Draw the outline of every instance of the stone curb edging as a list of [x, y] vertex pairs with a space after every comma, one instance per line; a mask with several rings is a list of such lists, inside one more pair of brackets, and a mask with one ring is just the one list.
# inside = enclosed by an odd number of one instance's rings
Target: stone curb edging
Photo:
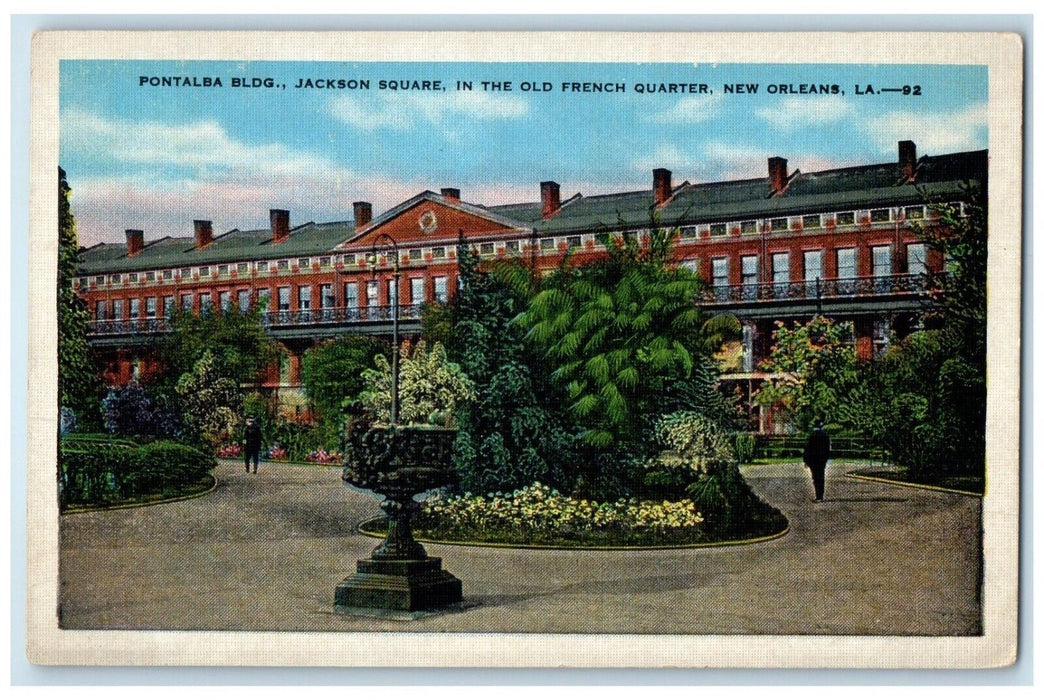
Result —
[[855, 472], [846, 472], [845, 476], [855, 479], [889, 484], [896, 486], [943, 492], [972, 497], [983, 498], [985, 494], [981, 494], [973, 492], [950, 488], [925, 484], [919, 484], [912, 482], [895, 480], [886, 478], [859, 474]]
[[[510, 549], [552, 550], [567, 551], [623, 551], [697, 549], [716, 547], [725, 547], [755, 544], [782, 538], [790, 532], [789, 518], [787, 526], [778, 533], [748, 539], [658, 546], [609, 546], [576, 546], [500, 543], [490, 543], [438, 540], [416, 537], [417, 541], [427, 544], [434, 544], [452, 546]], [[365, 536], [382, 540], [386, 534], [365, 529], [366, 525], [376, 520], [372, 518], [361, 522], [356, 527], [356, 531]]]
[[208, 488], [198, 493], [145, 502], [120, 504], [109, 506], [103, 506], [72, 508], [67, 509], [61, 512], [61, 515], [85, 513], [103, 511], [121, 510], [135, 508], [139, 508], [163, 504], [190, 500], [204, 496], [214, 492], [217, 488], [218, 482], [217, 477], [211, 476], [212, 484]]

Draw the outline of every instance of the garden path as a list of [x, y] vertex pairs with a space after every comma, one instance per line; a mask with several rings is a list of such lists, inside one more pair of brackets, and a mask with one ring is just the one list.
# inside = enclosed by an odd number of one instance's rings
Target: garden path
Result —
[[243, 473], [239, 463], [222, 462], [216, 471], [218, 489], [202, 498], [141, 508], [64, 515], [60, 527], [61, 618], [65, 628], [346, 631], [493, 631], [621, 633], [969, 635], [980, 632], [978, 586], [981, 502], [978, 498], [846, 478], [844, 465], [830, 465], [825, 503], [813, 503], [809, 473], [799, 464], [759, 466], [744, 471], [757, 493], [786, 513], [792, 528], [783, 538], [751, 545], [677, 550], [613, 551], [526, 550], [427, 545], [430, 554], [442, 557], [445, 568], [463, 580], [466, 607], [459, 612], [408, 621], [339, 615], [331, 612], [333, 589], [377, 543], [353, 532], [356, 522], [379, 513], [375, 497], [343, 486], [337, 469], [263, 463], [258, 475]]

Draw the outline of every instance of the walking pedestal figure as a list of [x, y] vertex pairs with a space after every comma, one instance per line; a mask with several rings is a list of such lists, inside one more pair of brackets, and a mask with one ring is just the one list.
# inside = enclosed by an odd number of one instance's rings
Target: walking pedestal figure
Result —
[[343, 480], [356, 487], [371, 490], [384, 498], [381, 506], [388, 519], [387, 536], [368, 559], [358, 560], [356, 574], [344, 580], [336, 588], [334, 606], [337, 611], [370, 610], [414, 611], [433, 610], [462, 602], [462, 585], [460, 580], [442, 569], [440, 558], [427, 556], [423, 546], [413, 538], [411, 527], [412, 514], [417, 505], [413, 498], [416, 494], [453, 483], [456, 475], [451, 466], [451, 456], [456, 430], [408, 426], [372, 427], [361, 425], [350, 428], [342, 476]]

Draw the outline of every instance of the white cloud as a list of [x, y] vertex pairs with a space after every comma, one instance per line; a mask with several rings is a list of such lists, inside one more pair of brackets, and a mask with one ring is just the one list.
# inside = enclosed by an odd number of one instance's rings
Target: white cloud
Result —
[[792, 172], [797, 169], [807, 172], [815, 172], [843, 167], [853, 164], [827, 156], [812, 153], [790, 154], [761, 147], [718, 140], [706, 142], [703, 148], [703, 161], [699, 173], [702, 181], [719, 181], [768, 177], [767, 163], [769, 158], [778, 156], [788, 159], [788, 170]]
[[151, 121], [135, 121], [107, 119], [82, 110], [70, 110], [61, 115], [63, 153], [104, 154], [113, 160], [125, 164], [158, 167], [190, 168], [202, 173], [227, 176], [232, 173], [262, 169], [272, 178], [294, 178], [322, 169], [328, 170], [337, 166], [331, 160], [317, 155], [294, 151], [280, 143], [247, 144], [233, 138], [215, 121], [202, 121], [185, 124], [169, 124]]
[[957, 151], [981, 149], [986, 147], [985, 137], [988, 120], [986, 103], [975, 103], [957, 111], [928, 113], [908, 111], [895, 111], [869, 118], [866, 127], [873, 142], [882, 153], [894, 154], [897, 142], [901, 140], [914, 140], [921, 154], [938, 154]]
[[[632, 162], [632, 170], [648, 173], [657, 168], [666, 168], [679, 173], [692, 171], [700, 159], [697, 155], [684, 153], [676, 145], [661, 143], [650, 153], [643, 154]], [[651, 188], [651, 174], [649, 183]]]
[[849, 101], [839, 95], [827, 95], [825, 96], [791, 96], [769, 106], [763, 106], [755, 111], [756, 115], [770, 124], [784, 131], [792, 131], [800, 127], [809, 126], [815, 127], [838, 122], [853, 115], [854, 109]]
[[509, 95], [493, 95], [483, 92], [454, 92], [450, 93], [383, 93], [375, 99], [363, 98], [345, 95], [331, 100], [331, 112], [333, 116], [347, 125], [367, 131], [381, 129], [404, 130], [420, 125], [452, 125], [453, 119], [461, 117], [484, 121], [517, 119], [528, 114], [530, 105], [525, 98]]
[[695, 95], [681, 98], [671, 107], [663, 111], [650, 115], [647, 120], [659, 123], [690, 124], [705, 122], [717, 116], [720, 112], [723, 100], [722, 95]]

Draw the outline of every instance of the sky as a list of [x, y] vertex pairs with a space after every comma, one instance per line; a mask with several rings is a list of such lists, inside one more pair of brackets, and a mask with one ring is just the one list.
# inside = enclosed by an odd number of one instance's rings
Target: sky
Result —
[[[64, 60], [60, 66], [60, 163], [68, 176], [80, 245], [125, 241], [125, 229], [144, 229], [146, 241], [168, 236], [191, 236], [193, 219], [210, 219], [217, 234], [231, 229], [267, 228], [269, 209], [290, 209], [291, 224], [350, 220], [353, 201], [370, 201], [378, 214], [423, 191], [455, 186], [465, 202], [487, 205], [539, 200], [539, 182], [551, 179], [561, 184], [562, 198], [651, 188], [653, 168], [669, 168], [676, 184], [766, 176], [769, 156], [787, 157], [789, 168], [810, 172], [837, 167], [896, 161], [898, 140], [914, 140], [920, 156], [987, 148], [987, 70], [980, 66], [789, 64], [246, 62]], [[344, 81], [331, 87], [307, 87], [307, 80]], [[162, 84], [164, 78], [188, 79], [198, 85]], [[591, 92], [596, 83], [613, 91]], [[745, 87], [728, 93], [726, 85]]]

